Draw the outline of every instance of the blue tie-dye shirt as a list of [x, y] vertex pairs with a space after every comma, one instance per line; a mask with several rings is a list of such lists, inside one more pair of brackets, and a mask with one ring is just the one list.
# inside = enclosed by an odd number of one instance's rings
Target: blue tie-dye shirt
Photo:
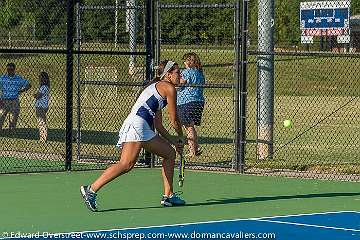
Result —
[[10, 76], [6, 74], [0, 77], [0, 83], [1, 91], [0, 91], [2, 94], [0, 95], [2, 100], [8, 100], [17, 99], [19, 96], [20, 90], [28, 86], [29, 85], [29, 81], [25, 79], [18, 75]]
[[[201, 87], [182, 87], [178, 89], [177, 96], [177, 105], [182, 105], [191, 102], [199, 102], [197, 101], [203, 102], [204, 100], [203, 92], [203, 88]], [[199, 70], [191, 68], [189, 68], [184, 70], [181, 74], [183, 79], [186, 80], [187, 84], [205, 84], [205, 78], [203, 73]]]

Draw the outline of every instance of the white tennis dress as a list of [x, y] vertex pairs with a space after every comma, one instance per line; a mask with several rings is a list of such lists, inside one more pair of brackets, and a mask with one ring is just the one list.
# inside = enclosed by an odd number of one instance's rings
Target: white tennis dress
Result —
[[124, 122], [119, 132], [119, 139], [116, 147], [122, 147], [123, 142], [141, 142], [148, 141], [157, 136], [153, 129], [155, 114], [157, 111], [163, 109], [167, 105], [167, 101], [159, 94], [156, 88], [157, 83], [153, 83], [146, 88], [142, 92], [135, 103], [130, 113]]

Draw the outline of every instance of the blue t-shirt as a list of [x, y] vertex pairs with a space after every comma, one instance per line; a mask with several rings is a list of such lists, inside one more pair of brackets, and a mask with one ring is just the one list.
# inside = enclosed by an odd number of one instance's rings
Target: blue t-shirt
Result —
[[6, 100], [10, 100], [17, 99], [19, 96], [20, 90], [25, 87], [29, 85], [29, 81], [25, 79], [18, 75], [10, 76], [6, 74], [0, 77], [0, 83], [2, 95], [1, 94], [1, 99]]
[[[177, 96], [177, 105], [182, 105], [190, 102], [194, 102], [198, 101], [203, 102], [204, 100], [203, 92], [203, 88], [201, 87], [182, 87], [178, 89]], [[184, 70], [181, 74], [183, 79], [186, 80], [187, 84], [205, 84], [205, 78], [203, 73], [199, 70], [191, 68], [189, 68]]]

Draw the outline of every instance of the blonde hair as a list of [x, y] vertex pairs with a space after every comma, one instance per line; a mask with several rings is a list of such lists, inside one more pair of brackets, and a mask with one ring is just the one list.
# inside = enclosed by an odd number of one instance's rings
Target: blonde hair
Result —
[[187, 63], [187, 64], [190, 68], [194, 68], [200, 71], [202, 71], [202, 65], [199, 57], [196, 53], [192, 52], [188, 53], [183, 56], [183, 61]]

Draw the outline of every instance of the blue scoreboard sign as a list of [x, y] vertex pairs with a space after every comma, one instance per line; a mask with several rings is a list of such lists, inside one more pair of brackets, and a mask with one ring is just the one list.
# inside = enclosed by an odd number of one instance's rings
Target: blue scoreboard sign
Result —
[[302, 28], [305, 29], [314, 28], [320, 29], [339, 28], [343, 28], [347, 27], [348, 23], [349, 13], [349, 9], [347, 8], [339, 8], [337, 9], [318, 9], [310, 10], [306, 9], [301, 11], [301, 16]]
[[312, 36], [347, 36], [346, 39], [349, 37], [349, 23], [350, 5], [350, 1], [323, 1], [319, 2], [302, 2], [300, 5], [300, 27], [302, 34], [302, 42], [306, 42], [306, 40], [312, 40]]

